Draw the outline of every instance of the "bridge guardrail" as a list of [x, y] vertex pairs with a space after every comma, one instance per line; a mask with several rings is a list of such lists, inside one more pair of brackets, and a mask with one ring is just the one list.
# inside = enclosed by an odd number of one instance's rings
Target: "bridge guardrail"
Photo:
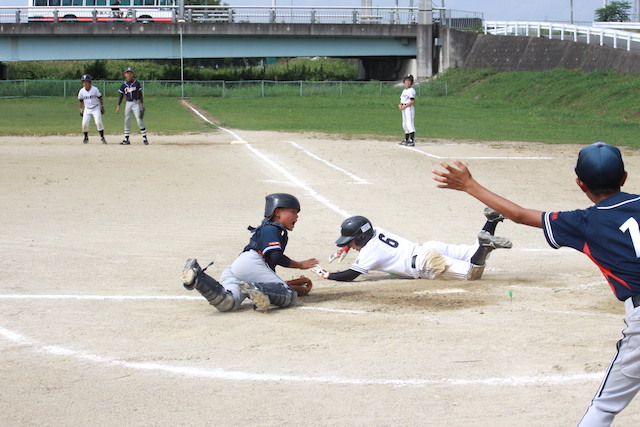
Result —
[[[26, 7], [0, 6], [0, 23], [59, 22], [165, 22], [169, 23], [186, 22], [221, 22], [267, 24], [272, 23], [311, 24], [368, 24], [411, 25], [418, 24], [421, 11], [416, 7], [312, 7], [290, 6], [269, 7], [241, 6], [236, 7], [224, 6], [184, 6], [184, 10], [177, 6], [121, 6], [117, 8], [110, 6], [76, 6]], [[446, 26], [464, 29], [481, 25], [483, 13], [455, 10], [433, 7], [433, 22]]]
[[600, 27], [593, 27], [545, 22], [511, 21], [484, 21], [484, 34], [501, 35], [547, 37], [551, 39], [567, 40], [577, 42], [583, 42], [588, 44], [595, 43], [602, 45], [608, 45], [614, 48], [626, 48], [627, 51], [634, 50], [640, 50], [640, 34], [632, 32]]

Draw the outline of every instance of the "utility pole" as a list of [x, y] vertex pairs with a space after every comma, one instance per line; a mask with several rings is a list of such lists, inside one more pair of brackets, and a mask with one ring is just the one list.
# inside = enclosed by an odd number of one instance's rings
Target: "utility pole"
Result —
[[573, 0], [570, 0], [570, 22], [573, 26], [574, 21], [573, 16]]

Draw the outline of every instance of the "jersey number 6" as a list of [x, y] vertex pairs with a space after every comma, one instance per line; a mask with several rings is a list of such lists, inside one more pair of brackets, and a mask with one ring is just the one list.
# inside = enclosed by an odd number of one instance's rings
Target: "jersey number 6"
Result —
[[397, 241], [390, 238], [385, 238], [385, 235], [383, 234], [379, 234], [379, 239], [384, 243], [388, 245], [393, 248], [397, 248], [399, 244]]

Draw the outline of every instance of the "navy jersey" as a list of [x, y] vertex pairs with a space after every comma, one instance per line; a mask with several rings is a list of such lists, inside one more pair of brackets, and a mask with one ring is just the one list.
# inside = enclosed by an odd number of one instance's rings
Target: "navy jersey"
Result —
[[288, 240], [288, 232], [280, 223], [269, 221], [265, 222], [255, 229], [249, 228], [252, 233], [249, 244], [244, 248], [243, 252], [253, 249], [259, 253], [264, 257], [269, 251], [278, 250], [284, 253]]
[[632, 296], [640, 295], [640, 196], [620, 192], [587, 209], [564, 212], [543, 212], [543, 227], [545, 236], [549, 244], [556, 249], [563, 246], [574, 248], [584, 253], [598, 266], [610, 285], [617, 298], [622, 301]]
[[118, 91], [125, 95], [127, 101], [134, 101], [142, 99], [142, 87], [138, 81], [135, 80], [131, 81], [125, 81], [120, 87]]

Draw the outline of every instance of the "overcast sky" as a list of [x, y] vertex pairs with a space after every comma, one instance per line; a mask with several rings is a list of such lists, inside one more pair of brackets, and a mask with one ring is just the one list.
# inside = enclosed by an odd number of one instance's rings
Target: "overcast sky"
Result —
[[[562, 21], [569, 21], [571, 0], [444, 0], [445, 7], [452, 9], [479, 12], [483, 12], [485, 20], [524, 20], [535, 21], [539, 20]], [[275, 0], [278, 6], [361, 6], [361, 0]], [[574, 21], [593, 21], [595, 10], [603, 6], [603, 0], [573, 0]], [[273, 0], [223, 0], [233, 6], [270, 6]], [[388, 7], [395, 6], [396, 2], [401, 6], [409, 6], [411, 0], [372, 0], [373, 6]], [[22, 6], [26, 5], [26, 0], [0, 0], [0, 5], [4, 6], [17, 5]], [[435, 0], [436, 5], [441, 5], [443, 0]], [[418, 5], [420, 0], [413, 0], [414, 5]]]

